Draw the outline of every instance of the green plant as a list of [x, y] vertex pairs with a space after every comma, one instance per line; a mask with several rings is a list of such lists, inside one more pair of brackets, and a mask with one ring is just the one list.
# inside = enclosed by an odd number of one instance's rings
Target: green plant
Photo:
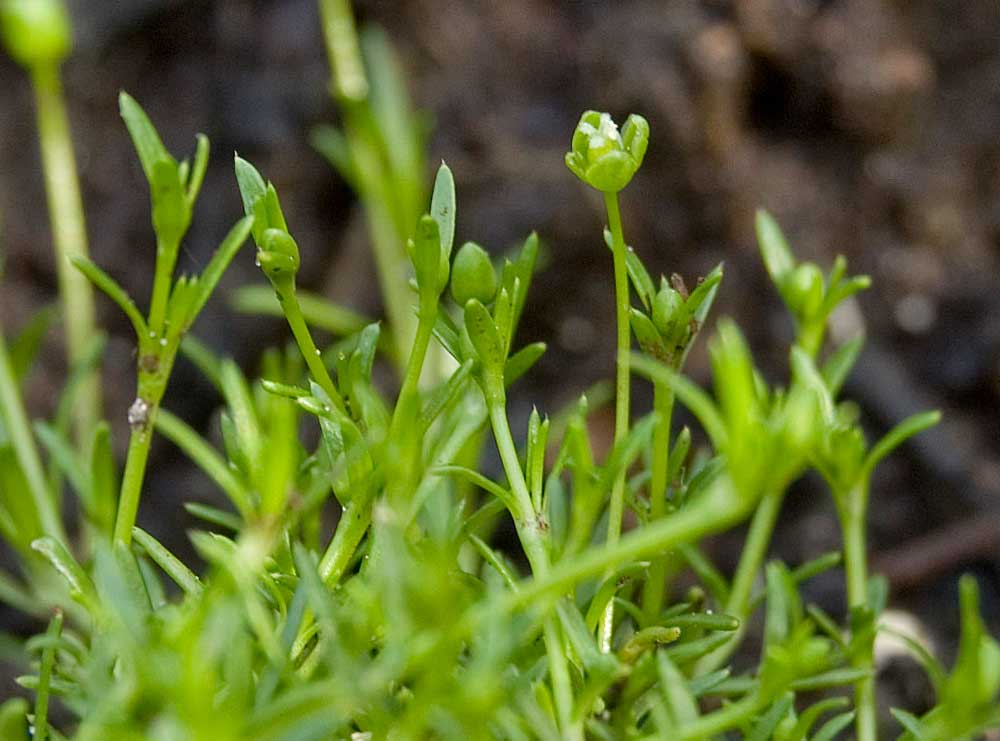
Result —
[[[605, 194], [617, 300], [618, 337], [615, 443], [607, 458], [597, 461], [588, 429], [588, 397], [549, 418], [534, 410], [522, 436], [510, 429], [507, 390], [543, 355], [544, 343], [517, 346], [517, 330], [540, 250], [534, 233], [498, 269], [474, 242], [455, 250], [456, 189], [448, 166], [439, 167], [426, 213], [414, 216], [396, 250], [410, 261], [404, 308], [415, 316], [412, 332], [385, 342], [381, 325], [299, 292], [299, 249], [273, 186], [245, 159], [234, 160], [244, 211], [200, 277], [173, 279], [176, 259], [207, 164], [208, 142], [200, 136], [193, 162], [174, 160], [137, 102], [122, 93], [121, 111], [149, 183], [157, 256], [150, 309], [145, 317], [114, 279], [80, 256], [74, 265], [125, 311], [137, 335], [137, 389], [128, 454], [119, 488], [107, 423], [94, 423], [82, 451], [59, 425], [29, 424], [19, 389], [43, 325], [26, 327], [9, 345], [0, 335], [0, 531], [19, 559], [21, 575], [0, 572], [0, 599], [49, 625], [18, 648], [35, 663], [18, 681], [33, 694], [0, 704], [0, 738], [62, 739], [603, 738], [712, 739], [734, 730], [748, 739], [830, 740], [854, 723], [858, 739], [876, 738], [873, 647], [886, 597], [885, 583], [867, 574], [865, 525], [872, 468], [905, 439], [937, 421], [936, 413], [913, 416], [868, 448], [851, 405], [837, 398], [862, 346], [859, 337], [825, 353], [824, 333], [829, 312], [868, 281], [849, 277], [840, 258], [827, 276], [814, 264], [797, 264], [775, 222], [761, 212], [757, 236], [766, 267], [797, 324], [786, 387], [767, 384], [735, 323], [722, 318], [708, 344], [715, 392], [711, 395], [682, 375], [685, 358], [704, 325], [724, 275], [720, 265], [689, 290], [679, 276], [656, 283], [624, 239], [616, 196], [640, 167], [649, 133], [643, 118], [631, 116], [620, 137], [608, 114], [584, 113], [566, 161], [573, 172]], [[904, 739], [959, 740], [1000, 724], [1000, 646], [983, 629], [974, 580], [961, 583], [961, 643], [950, 675], [916, 640], [905, 636], [938, 692], [938, 705], [921, 717], [895, 710]], [[268, 284], [240, 294], [250, 308], [264, 308], [271, 292], [295, 344], [263, 352], [259, 379], [185, 335], [248, 236]], [[202, 525], [190, 537], [206, 566], [199, 575], [135, 522], [153, 432], [170, 439], [217, 485], [232, 507], [185, 504]], [[785, 490], [809, 468], [825, 477], [840, 515], [845, 548], [794, 567], [764, 560]], [[222, 396], [221, 449], [160, 406], [177, 352], [190, 355]], [[844, 562], [848, 612], [845, 626], [801, 598], [800, 584]], [[722, 574], [701, 550], [700, 540], [750, 519], [749, 533], [733, 579]], [[727, 665], [756, 610], [765, 613], [759, 661], [742, 675]], [[653, 410], [633, 421], [629, 413], [631, 372], [653, 383]], [[58, 495], [63, 477], [80, 502], [79, 541], [68, 538]], [[688, 429], [671, 430], [675, 400], [690, 408], [711, 444], [698, 450]], [[493, 434], [504, 476], [491, 480], [476, 465], [483, 431]], [[392, 397], [373, 381], [373, 367], [386, 356], [402, 370], [399, 392]], [[355, 39], [345, 3], [324, 2], [328, 33]], [[508, 517], [519, 538], [521, 552], [498, 551], [491, 536]], [[350, 54], [337, 62], [342, 96], [363, 81]], [[453, 370], [420, 380], [434, 347], [454, 358]], [[312, 338], [317, 327], [345, 336], [325, 353]], [[297, 435], [304, 419], [320, 431], [312, 447]], [[697, 585], [681, 593], [673, 580], [686, 569]], [[382, 195], [368, 193], [369, 206], [390, 208]], [[626, 507], [639, 524], [621, 533]], [[326, 528], [331, 508], [339, 512], [332, 534]], [[64, 711], [56, 723], [50, 711], [55, 699]]]

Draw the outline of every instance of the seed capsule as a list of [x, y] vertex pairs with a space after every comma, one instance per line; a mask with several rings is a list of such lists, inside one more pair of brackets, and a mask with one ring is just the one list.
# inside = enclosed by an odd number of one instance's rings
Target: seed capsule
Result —
[[463, 307], [472, 298], [486, 304], [493, 300], [497, 289], [496, 275], [488, 253], [480, 246], [472, 242], [466, 242], [459, 250], [455, 258], [451, 280], [451, 293], [456, 302]]

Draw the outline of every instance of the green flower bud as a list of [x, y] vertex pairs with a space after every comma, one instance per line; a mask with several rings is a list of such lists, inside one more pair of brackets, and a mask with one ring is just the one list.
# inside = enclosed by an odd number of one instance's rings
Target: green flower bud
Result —
[[661, 336], [665, 337], [669, 336], [675, 327], [677, 317], [685, 301], [680, 293], [670, 286], [664, 283], [654, 298], [652, 309], [652, 318], [654, 325]]
[[824, 296], [824, 279], [821, 271], [814, 263], [802, 263], [784, 277], [782, 289], [783, 297], [791, 310], [798, 316], [804, 318], [816, 317], [822, 305]]
[[11, 57], [24, 67], [61, 63], [69, 53], [72, 43], [70, 20], [61, 0], [0, 0], [0, 35]]
[[299, 252], [297, 244], [288, 232], [275, 228], [268, 228], [263, 233], [256, 260], [258, 265], [271, 281], [293, 278], [299, 267]]
[[476, 299], [485, 305], [494, 299], [497, 288], [496, 274], [488, 253], [480, 246], [472, 242], [466, 242], [459, 250], [455, 258], [451, 281], [451, 293], [456, 302], [463, 307], [471, 299]]
[[582, 116], [573, 136], [571, 151], [564, 157], [568, 168], [584, 182], [603, 192], [618, 192], [628, 184], [641, 164], [648, 144], [649, 132], [648, 122], [641, 116], [634, 114], [630, 115], [620, 133], [610, 114], [587, 110]]

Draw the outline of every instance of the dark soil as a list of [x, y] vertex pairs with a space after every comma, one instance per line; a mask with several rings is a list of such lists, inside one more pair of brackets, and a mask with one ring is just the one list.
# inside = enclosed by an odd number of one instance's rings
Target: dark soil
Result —
[[[432, 155], [452, 165], [459, 191], [459, 238], [474, 238], [497, 253], [536, 228], [549, 248], [549, 267], [538, 276], [521, 336], [550, 342], [550, 351], [517, 391], [516, 411], [539, 402], [551, 411], [613, 371], [613, 311], [610, 261], [600, 239], [601, 205], [563, 166], [562, 155], [582, 109], [644, 113], [653, 128], [647, 163], [622, 198], [627, 237], [653, 270], [696, 278], [724, 259], [727, 271], [718, 307], [739, 319], [764, 367], [780, 374], [791, 330], [757, 256], [752, 227], [754, 208], [765, 206], [779, 218], [799, 256], [828, 265], [838, 252], [848, 256], [853, 271], [872, 274], [875, 286], [836, 322], [840, 337], [864, 328], [870, 341], [847, 392], [860, 402], [873, 438], [912, 411], [939, 406], [947, 420], [882, 466], [874, 486], [871, 522], [873, 557], [896, 584], [894, 604], [914, 611], [949, 650], [956, 628], [955, 576], [968, 568], [979, 576], [995, 628], [1000, 620], [1000, 581], [995, 556], [1000, 535], [1000, 269], [1000, 8], [994, 0], [636, 0], [614, 2], [517, 0], [372, 0], [358, 4], [361, 19], [383, 25], [396, 45], [420, 107], [433, 115]], [[117, 112], [116, 92], [126, 88], [144, 105], [174, 152], [191, 151], [196, 130], [210, 135], [215, 155], [182, 260], [196, 269], [241, 212], [229, 155], [236, 149], [274, 179], [302, 249], [306, 287], [375, 314], [380, 309], [361, 216], [349, 190], [306, 142], [311, 125], [338, 118], [326, 90], [328, 74], [312, 0], [124, 0], [113, 4], [76, 1], [77, 52], [64, 69], [95, 259], [141, 301], [148, 295], [154, 257], [145, 184]], [[56, 297], [54, 273], [28, 83], [11, 61], [0, 58], [0, 192], [6, 261], [0, 308], [8, 332]], [[191, 525], [179, 502], [216, 496], [175, 449], [157, 444], [140, 522], [175, 545]], [[794, 563], [839, 545], [835, 515], [820, 485], [806, 480], [790, 496], [774, 551]], [[259, 349], [284, 337], [282, 323], [237, 317], [217, 298], [196, 327], [197, 335], [252, 368]], [[123, 450], [134, 360], [128, 324], [109, 302], [100, 301], [101, 322], [112, 335], [105, 361], [107, 408]], [[166, 404], [200, 428], [210, 428], [215, 398], [193, 368], [180, 362]], [[56, 341], [30, 382], [32, 412], [49, 414], [62, 374]], [[260, 280], [247, 250], [232, 268], [222, 288]], [[814, 598], [840, 611], [836, 578], [818, 582]], [[723, 564], [735, 558], [736, 538], [724, 538], [715, 549]], [[703, 351], [692, 357], [693, 375], [707, 381]]]

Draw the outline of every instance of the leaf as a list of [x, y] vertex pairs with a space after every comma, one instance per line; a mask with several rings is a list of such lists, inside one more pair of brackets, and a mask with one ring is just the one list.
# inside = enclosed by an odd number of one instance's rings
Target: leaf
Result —
[[791, 687], [794, 691], [807, 692], [829, 689], [849, 685], [872, 675], [870, 670], [858, 668], [845, 667], [831, 670], [825, 672], [796, 680], [792, 682]]
[[111, 432], [109, 424], [102, 420], [95, 428], [90, 451], [90, 500], [94, 510], [92, 514], [93, 521], [99, 532], [110, 535], [113, 529], [118, 492], [118, 482], [111, 439]]
[[419, 425], [426, 430], [443, 411], [458, 400], [465, 389], [465, 385], [470, 376], [474, 364], [472, 360], [467, 360], [442, 384], [430, 395], [420, 412]]
[[89, 478], [71, 443], [51, 426], [42, 421], [35, 421], [34, 428], [36, 435], [57, 467], [67, 478], [83, 504], [88, 514], [94, 514], [93, 502], [89, 501], [90, 491]]
[[[321, 296], [297, 288], [295, 294], [304, 318], [311, 327], [325, 331], [339, 337], [354, 334], [373, 322], [371, 318], [352, 309], [335, 303]], [[254, 285], [241, 286], [230, 294], [230, 304], [237, 311], [250, 314], [260, 314], [277, 317], [284, 317], [284, 312], [271, 286], [258, 284]], [[386, 337], [381, 337], [382, 345], [387, 347]]]
[[795, 261], [787, 242], [780, 228], [774, 218], [767, 212], [759, 209], [756, 214], [755, 226], [758, 244], [765, 266], [775, 285], [779, 286], [784, 276], [795, 266]]
[[543, 342], [536, 342], [525, 346], [509, 357], [506, 361], [504, 371], [504, 384], [508, 388], [532, 368], [547, 350], [547, 345]]
[[509, 491], [476, 471], [459, 465], [446, 465], [434, 467], [431, 472], [436, 475], [453, 475], [458, 476], [466, 480], [491, 494], [501, 500], [506, 504], [512, 501], [512, 496]]
[[27, 323], [10, 343], [8, 349], [12, 371], [16, 380], [21, 381], [25, 378], [35, 359], [42, 342], [58, 312], [55, 306], [47, 306], [33, 313]]
[[451, 253], [454, 240], [456, 211], [456, 200], [454, 179], [450, 169], [444, 161], [442, 161], [435, 180], [431, 204], [431, 215], [437, 223], [440, 240], [440, 251], [447, 258]]
[[769, 709], [762, 715], [760, 715], [750, 731], [745, 737], [745, 741], [767, 741], [772, 738], [774, 732], [780, 722], [792, 709], [795, 697], [793, 693], [789, 692], [785, 694], [773, 703]]
[[857, 361], [865, 341], [864, 333], [860, 333], [854, 337], [840, 345], [830, 356], [823, 365], [821, 372], [831, 396], [836, 397]]
[[499, 375], [504, 367], [506, 359], [502, 340], [491, 315], [484, 305], [477, 300], [473, 299], [466, 304], [464, 311], [465, 325], [473, 345], [486, 372]]
[[155, 538], [147, 532], [134, 526], [132, 531], [134, 542], [138, 544], [155, 563], [187, 594], [197, 594], [201, 592], [202, 586], [200, 579], [174, 555]]
[[186, 195], [189, 207], [193, 207], [202, 186], [207, 169], [210, 150], [209, 140], [204, 134], [198, 133], [196, 137], [197, 144], [193, 167], [189, 177], [185, 179], [186, 185]]
[[442, 264], [441, 253], [441, 238], [438, 225], [435, 219], [429, 215], [420, 216], [413, 239], [409, 241], [408, 246], [411, 260], [414, 266], [418, 286], [421, 291], [429, 291], [437, 295], [441, 288], [439, 275]]
[[[246, 216], [253, 216], [256, 202], [264, 197], [267, 189], [263, 178], [253, 165], [236, 154], [234, 160], [235, 174]], [[261, 231], [266, 227], [261, 224]]]
[[73, 265], [119, 306], [129, 319], [137, 336], [141, 340], [146, 338], [148, 334], [146, 323], [136, 306], [134, 301], [117, 282], [86, 257], [74, 256], [70, 258]]
[[119, 102], [120, 114], [124, 120], [137, 153], [143, 170], [148, 180], [152, 183], [155, 163], [166, 160], [170, 162], [172, 158], [164, 146], [154, 126], [142, 108], [128, 93], [121, 91], [119, 95]]
[[908, 733], [917, 741], [929, 741], [928, 737], [924, 734], [921, 722], [916, 716], [900, 708], [890, 708], [890, 712], [905, 730]]
[[195, 502], [187, 502], [182, 506], [192, 515], [207, 522], [226, 528], [235, 532], [241, 531], [242, 526], [242, 522], [236, 515], [210, 506]]
[[660, 335], [652, 321], [646, 314], [635, 308], [631, 308], [629, 316], [630, 325], [643, 352], [651, 355], [660, 359], [665, 359], [666, 350], [661, 339]]
[[[36, 696], [35, 709], [33, 721], [33, 741], [44, 741], [49, 732], [48, 715], [50, 688], [56, 656], [56, 649], [53, 644], [43, 649], [40, 667], [38, 683], [35, 692]], [[57, 610], [49, 624], [46, 634], [49, 638], [58, 638], [62, 632], [63, 620], [63, 613]]]
[[685, 307], [692, 316], [698, 323], [699, 327], [703, 325], [716, 297], [719, 286], [723, 278], [723, 263], [718, 263], [691, 292], [685, 303]]
[[312, 129], [309, 139], [312, 146], [331, 163], [341, 177], [353, 191], [359, 191], [359, 183], [357, 167], [350, 145], [342, 131], [329, 124], [322, 124]]
[[60, 542], [49, 536], [44, 536], [35, 540], [31, 544], [32, 549], [43, 556], [60, 574], [68, 584], [71, 596], [85, 606], [94, 616], [98, 604], [94, 584], [79, 564]]
[[708, 560], [697, 546], [692, 544], [684, 544], [679, 546], [677, 551], [712, 596], [717, 605], [726, 605], [729, 599], [729, 585], [724, 575]]
[[487, 563], [499, 574], [508, 588], [515, 591], [518, 587], [518, 580], [508, 565], [504, 557], [493, 549], [481, 539], [473, 533], [469, 533], [467, 536], [469, 540]]
[[237, 222], [229, 231], [214, 253], [209, 263], [198, 278], [197, 288], [188, 311], [184, 331], [194, 322], [215, 289], [223, 274], [249, 235], [253, 224], [253, 218], [248, 216]]
[[723, 448], [728, 437], [725, 423], [711, 398], [703, 390], [683, 376], [663, 364], [645, 356], [632, 354], [630, 358], [630, 367], [635, 371], [646, 376], [656, 383], [661, 383], [671, 388], [681, 402], [685, 404], [700, 422], [716, 447]]
[[884, 458], [909, 438], [937, 424], [941, 418], [940, 412], [936, 410], [914, 414], [896, 425], [877, 443], [873, 447], [865, 460], [864, 469], [869, 472]]
[[811, 741], [833, 741], [838, 734], [854, 722], [855, 714], [854, 710], [836, 716], [825, 723], [812, 738]]

